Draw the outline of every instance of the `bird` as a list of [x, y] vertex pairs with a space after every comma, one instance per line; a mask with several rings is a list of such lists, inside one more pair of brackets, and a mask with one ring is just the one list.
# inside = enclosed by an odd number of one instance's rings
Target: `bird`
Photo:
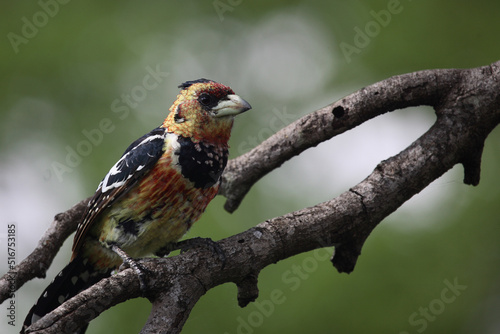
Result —
[[[202, 78], [185, 82], [178, 86], [181, 90], [161, 125], [133, 142], [108, 172], [89, 201], [74, 237], [71, 260], [44, 291], [29, 312], [23, 325], [22, 334], [32, 324], [72, 297], [111, 274], [125, 263], [142, 273], [133, 260], [145, 257], [166, 255], [199, 218], [209, 203], [217, 195], [222, 173], [228, 161], [228, 143], [235, 116], [251, 109], [251, 105], [239, 96], [229, 87], [209, 79]], [[84, 333], [89, 324], [80, 328], [70, 328], [67, 332]]]

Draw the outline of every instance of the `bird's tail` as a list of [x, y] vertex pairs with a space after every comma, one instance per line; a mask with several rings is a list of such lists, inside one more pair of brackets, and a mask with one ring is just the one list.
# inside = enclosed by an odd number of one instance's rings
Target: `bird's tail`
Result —
[[[36, 303], [31, 309], [24, 322], [21, 334], [24, 334], [26, 329], [32, 324], [42, 317], [58, 307], [66, 301], [87, 288], [96, 283], [101, 279], [110, 275], [112, 269], [96, 270], [94, 266], [89, 263], [87, 259], [77, 256], [56, 276], [52, 282], [44, 291]], [[71, 325], [64, 333], [85, 333], [87, 326], [78, 329]]]

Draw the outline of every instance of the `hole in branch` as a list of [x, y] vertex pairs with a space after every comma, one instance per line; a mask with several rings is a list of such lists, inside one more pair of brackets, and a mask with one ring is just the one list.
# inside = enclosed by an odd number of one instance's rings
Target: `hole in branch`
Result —
[[332, 111], [333, 115], [337, 118], [339, 118], [343, 117], [346, 111], [342, 106], [336, 106]]

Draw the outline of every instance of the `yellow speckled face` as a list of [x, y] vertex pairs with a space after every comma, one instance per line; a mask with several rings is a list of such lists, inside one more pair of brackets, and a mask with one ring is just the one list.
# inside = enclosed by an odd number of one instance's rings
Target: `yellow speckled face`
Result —
[[234, 116], [247, 110], [250, 109], [250, 105], [238, 96], [234, 94], [233, 90], [229, 87], [210, 80], [202, 79], [196, 81], [186, 82], [180, 86], [182, 89], [173, 105], [170, 109], [170, 113], [162, 126], [179, 135], [193, 139], [193, 141], [226, 142], [229, 138]]

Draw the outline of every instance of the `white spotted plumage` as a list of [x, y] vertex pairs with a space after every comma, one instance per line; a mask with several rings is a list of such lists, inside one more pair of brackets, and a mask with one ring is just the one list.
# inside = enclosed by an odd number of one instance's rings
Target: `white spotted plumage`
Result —
[[[251, 108], [249, 104], [238, 96], [228, 87], [206, 79], [185, 82], [179, 86], [181, 90], [167, 117], [160, 126], [132, 143], [100, 183], [96, 192], [89, 202], [75, 236], [71, 261], [47, 288], [28, 314], [23, 325], [22, 332], [42, 316], [52, 311], [62, 303], [116, 270], [124, 258], [119, 259], [117, 250], [122, 246], [126, 256], [139, 257], [153, 253], [163, 254], [162, 250], [179, 239], [199, 217], [218, 190], [220, 179], [228, 158], [227, 147], [234, 116]], [[135, 238], [133, 245], [128, 245], [128, 236]], [[86, 325], [75, 332], [84, 333]]]
[[98, 187], [95, 195], [89, 202], [85, 217], [78, 226], [73, 245], [73, 251], [77, 250], [82, 246], [83, 240], [94, 218], [104, 209], [112, 204], [115, 199], [119, 197], [129, 189], [144, 175], [153, 168], [157, 161], [165, 151], [172, 152], [173, 166], [175, 169], [178, 162], [178, 157], [176, 154], [180, 149], [180, 145], [178, 141], [179, 136], [162, 128], [156, 128], [146, 135], [137, 140], [129, 146], [122, 156], [113, 166], [101, 182]]
[[[129, 172], [126, 178], [119, 181], [110, 182], [111, 177], [123, 172], [123, 169], [119, 168], [122, 166], [123, 162], [127, 168], [132, 167], [128, 159], [132, 155], [145, 144], [149, 143], [154, 140], [165, 140], [165, 134], [160, 135], [152, 135], [145, 138], [135, 146], [130, 148], [113, 166], [105, 177], [99, 185], [97, 190], [101, 190], [102, 193], [105, 193], [112, 189], [114, 189], [122, 186], [132, 177], [134, 173], [142, 170], [145, 166], [145, 164], [141, 164], [135, 167], [135, 171]], [[147, 155], [152, 158], [153, 156], [148, 151]]]

